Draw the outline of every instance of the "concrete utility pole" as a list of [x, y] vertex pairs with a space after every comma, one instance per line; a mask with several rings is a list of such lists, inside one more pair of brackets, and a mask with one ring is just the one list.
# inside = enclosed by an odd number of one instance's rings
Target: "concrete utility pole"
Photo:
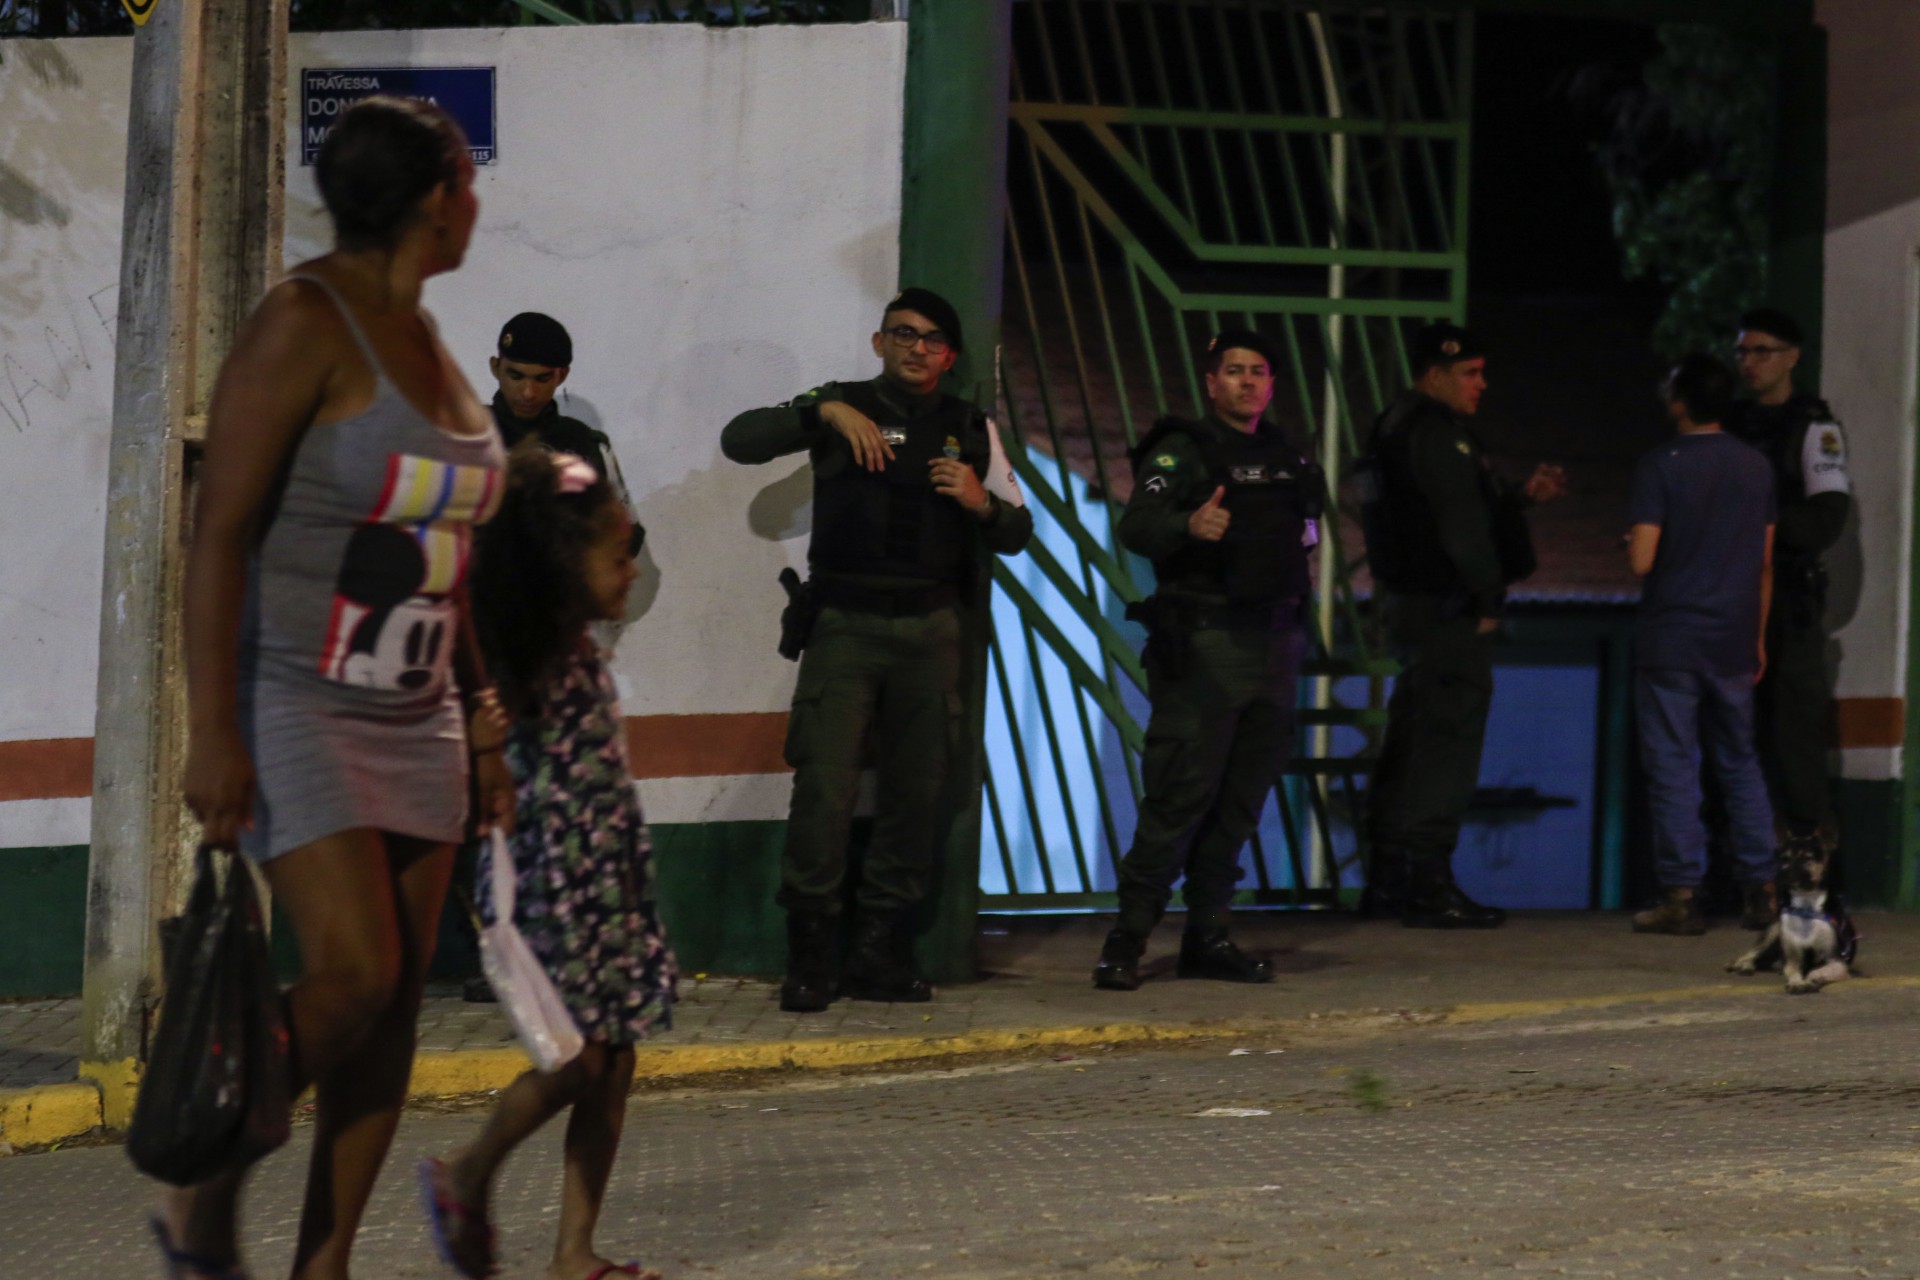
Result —
[[233, 334], [281, 263], [288, 0], [162, 0], [136, 37], [129, 125], [98, 677], [81, 1074], [101, 1087], [106, 1123], [118, 1127], [128, 1119], [160, 978], [156, 922], [180, 906], [197, 834], [180, 798], [186, 738], [180, 590], [190, 523], [191, 482], [212, 382]]

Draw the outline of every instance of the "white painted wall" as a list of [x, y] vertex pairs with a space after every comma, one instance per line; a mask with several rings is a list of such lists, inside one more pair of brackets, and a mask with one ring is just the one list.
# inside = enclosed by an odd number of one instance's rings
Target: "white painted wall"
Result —
[[[1839, 697], [1904, 697], [1911, 606], [1910, 593], [1916, 368], [1916, 307], [1920, 305], [1920, 201], [1828, 233], [1822, 389], [1848, 429], [1857, 524], [1834, 555], [1834, 607], [1844, 621], [1836, 636], [1840, 657], [1836, 690]], [[1901, 773], [1898, 749], [1853, 749], [1841, 752], [1844, 776], [1888, 779]]]
[[[1909, 587], [1912, 569], [1916, 402], [1920, 370], [1920, 170], [1910, 161], [1920, 148], [1920, 87], [1910, 73], [1920, 53], [1920, 7], [1905, 0], [1820, 0], [1816, 18], [1829, 32], [1829, 152], [1822, 389], [1848, 428], [1858, 521], [1834, 559], [1836, 616], [1840, 657], [1837, 693], [1843, 697], [1904, 697], [1912, 610]], [[1845, 776], [1870, 779], [1900, 777], [1900, 753], [1896, 748], [1843, 751]]]
[[[740, 409], [781, 401], [825, 379], [867, 376], [874, 362], [865, 342], [896, 282], [906, 27], [888, 23], [727, 29], [657, 26], [296, 35], [290, 55], [293, 85], [306, 66], [497, 65], [500, 162], [480, 172], [481, 223], [464, 269], [430, 283], [426, 301], [483, 399], [492, 393], [485, 369], [500, 323], [519, 310], [549, 311], [572, 330], [576, 358], [563, 409], [610, 432], [646, 525], [657, 578], [641, 592], [648, 611], [628, 631], [619, 660], [629, 715], [783, 710], [794, 669], [775, 655], [780, 566], [803, 561], [809, 488], [803, 459], [746, 469], [721, 459], [719, 429]], [[93, 731], [100, 562], [131, 41], [65, 40], [0, 45], [0, 520], [7, 550], [0, 565], [0, 740], [88, 737]], [[0, 805], [0, 847], [86, 840], [83, 803]], [[288, 264], [326, 248], [327, 229], [289, 117]], [[712, 798], [687, 794], [691, 812]]]
[[0, 670], [0, 741], [92, 735], [107, 454], [111, 409], [125, 139], [131, 70], [131, 41], [119, 39], [0, 43], [0, 459]]

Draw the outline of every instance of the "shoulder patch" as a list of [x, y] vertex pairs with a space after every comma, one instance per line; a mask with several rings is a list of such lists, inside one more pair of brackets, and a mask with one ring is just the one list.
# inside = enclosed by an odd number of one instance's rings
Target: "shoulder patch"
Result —
[[1455, 447], [1458, 452], [1464, 455], [1471, 455], [1472, 450], [1470, 444], [1465, 440], [1455, 440]]
[[1152, 464], [1157, 467], [1168, 470], [1176, 468], [1178, 459], [1171, 453], [1162, 453], [1152, 457]]
[[1832, 422], [1815, 422], [1808, 426], [1801, 450], [1801, 469], [1805, 495], [1809, 497], [1828, 492], [1851, 493], [1851, 486], [1844, 435], [1839, 425]]

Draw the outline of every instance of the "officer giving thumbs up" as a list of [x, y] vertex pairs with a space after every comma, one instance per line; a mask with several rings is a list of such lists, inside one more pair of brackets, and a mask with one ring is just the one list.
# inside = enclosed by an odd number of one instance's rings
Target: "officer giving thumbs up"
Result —
[[1222, 506], [1226, 493], [1225, 486], [1217, 486], [1206, 503], [1194, 511], [1188, 520], [1189, 533], [1197, 540], [1208, 542], [1218, 542], [1222, 540], [1231, 522], [1231, 513]]
[[1274, 388], [1274, 351], [1260, 333], [1241, 331], [1218, 335], [1202, 357], [1208, 413], [1200, 420], [1164, 419], [1133, 454], [1136, 487], [1118, 528], [1122, 544], [1154, 561], [1156, 595], [1128, 609], [1150, 627], [1145, 657], [1152, 707], [1142, 762], [1145, 791], [1133, 842], [1118, 871], [1119, 918], [1101, 953], [1093, 980], [1104, 990], [1135, 990], [1146, 941], [1170, 902], [1173, 885], [1183, 874], [1186, 926], [1178, 960], [1178, 976], [1244, 982], [1271, 981], [1270, 963], [1241, 951], [1228, 936], [1228, 911], [1240, 873], [1239, 854], [1292, 753], [1304, 601], [1312, 589], [1306, 551], [1316, 540], [1324, 482], [1265, 416]]

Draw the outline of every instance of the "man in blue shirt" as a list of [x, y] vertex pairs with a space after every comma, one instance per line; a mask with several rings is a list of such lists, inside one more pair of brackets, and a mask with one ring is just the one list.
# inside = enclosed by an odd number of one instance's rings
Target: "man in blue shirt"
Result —
[[1765, 895], [1774, 870], [1773, 815], [1758, 757], [1754, 723], [1754, 687], [1765, 667], [1766, 621], [1771, 599], [1775, 506], [1773, 470], [1764, 455], [1722, 432], [1720, 423], [1733, 410], [1737, 387], [1731, 371], [1709, 355], [1691, 354], [1670, 375], [1665, 398], [1679, 434], [1643, 457], [1632, 481], [1629, 550], [1633, 571], [1645, 580], [1636, 633], [1636, 711], [1661, 894], [1659, 905], [1632, 918], [1635, 932], [1696, 935], [1706, 931], [1697, 896], [1706, 868], [1707, 833], [1702, 816], [1702, 755], [1724, 794], [1737, 872], [1749, 899]]

